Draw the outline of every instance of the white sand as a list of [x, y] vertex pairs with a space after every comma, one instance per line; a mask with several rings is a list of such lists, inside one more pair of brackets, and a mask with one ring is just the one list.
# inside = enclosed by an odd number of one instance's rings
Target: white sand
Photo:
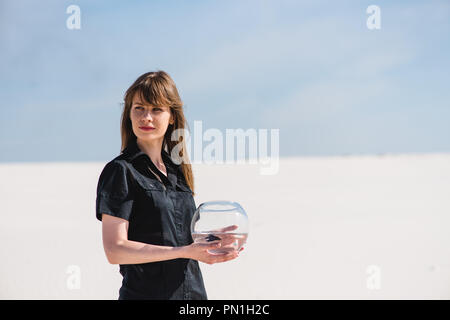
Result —
[[[196, 181], [196, 203], [221, 199], [238, 201], [247, 210], [250, 220], [250, 233], [247, 245], [239, 258], [231, 262], [213, 265], [201, 264], [209, 299], [446, 299], [450, 297], [450, 154], [416, 155], [354, 156], [280, 159], [280, 173], [272, 176], [259, 175], [259, 165], [194, 166]], [[101, 237], [101, 223], [95, 219], [95, 195], [97, 180], [104, 163], [41, 163], [37, 164], [0, 164], [1, 219], [0, 228], [0, 299], [117, 299], [121, 278], [117, 266], [107, 264], [103, 251]], [[70, 289], [76, 276], [66, 273], [72, 264], [80, 268], [79, 288]], [[381, 273], [371, 273], [371, 264]]]

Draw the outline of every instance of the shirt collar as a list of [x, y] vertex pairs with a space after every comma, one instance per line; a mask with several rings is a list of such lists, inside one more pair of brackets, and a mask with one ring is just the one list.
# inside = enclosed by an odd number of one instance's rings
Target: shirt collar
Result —
[[154, 171], [163, 179], [168, 179], [174, 188], [177, 183], [177, 178], [178, 169], [179, 165], [176, 165], [172, 160], [169, 154], [162, 148], [161, 155], [164, 163], [166, 167], [167, 173], [167, 177], [157, 169], [155, 165], [147, 154], [141, 150], [137, 144], [136, 139], [133, 139], [123, 151], [122, 154], [129, 162], [133, 162], [139, 158], [146, 159], [151, 167], [153, 171]]

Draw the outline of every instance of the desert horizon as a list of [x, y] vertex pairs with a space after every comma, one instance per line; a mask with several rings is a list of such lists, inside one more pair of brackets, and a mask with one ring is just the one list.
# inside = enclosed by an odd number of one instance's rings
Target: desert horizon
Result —
[[[193, 164], [195, 180], [195, 205], [212, 200], [232, 200], [240, 203], [249, 215], [250, 230], [245, 249], [237, 259], [227, 263], [210, 265], [200, 263], [209, 299], [450, 299], [450, 259], [449, 250], [450, 202], [447, 197], [450, 184], [450, 153], [351, 155], [326, 157], [287, 157], [279, 159], [279, 172], [274, 175], [260, 175], [258, 165], [211, 165]], [[121, 281], [118, 266], [108, 264], [102, 248], [101, 223], [95, 219], [96, 184], [105, 162], [48, 163], [0, 163], [2, 205], [1, 211], [0, 254], [1, 260], [0, 299], [117, 299]]]

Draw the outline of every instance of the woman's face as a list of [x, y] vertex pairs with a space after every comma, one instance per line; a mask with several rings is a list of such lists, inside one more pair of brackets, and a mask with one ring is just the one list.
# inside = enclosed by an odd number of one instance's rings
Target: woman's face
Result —
[[133, 131], [137, 138], [144, 141], [158, 140], [162, 141], [166, 132], [168, 125], [173, 123], [173, 119], [169, 107], [152, 106], [145, 103], [140, 97], [138, 92], [134, 95], [130, 113], [130, 117]]

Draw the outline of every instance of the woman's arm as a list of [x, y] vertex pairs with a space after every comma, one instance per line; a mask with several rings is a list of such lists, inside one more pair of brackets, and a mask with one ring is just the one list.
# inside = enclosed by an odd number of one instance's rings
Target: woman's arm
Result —
[[206, 244], [194, 243], [190, 245], [181, 247], [175, 247], [154, 245], [128, 240], [128, 221], [124, 219], [105, 214], [102, 214], [102, 223], [103, 245], [109, 263], [114, 264], [136, 264], [160, 261], [182, 258], [195, 259], [210, 264], [220, 262], [224, 262], [235, 258], [239, 255], [236, 251], [221, 255], [211, 254], [206, 250], [220, 247], [220, 242], [214, 242]]

